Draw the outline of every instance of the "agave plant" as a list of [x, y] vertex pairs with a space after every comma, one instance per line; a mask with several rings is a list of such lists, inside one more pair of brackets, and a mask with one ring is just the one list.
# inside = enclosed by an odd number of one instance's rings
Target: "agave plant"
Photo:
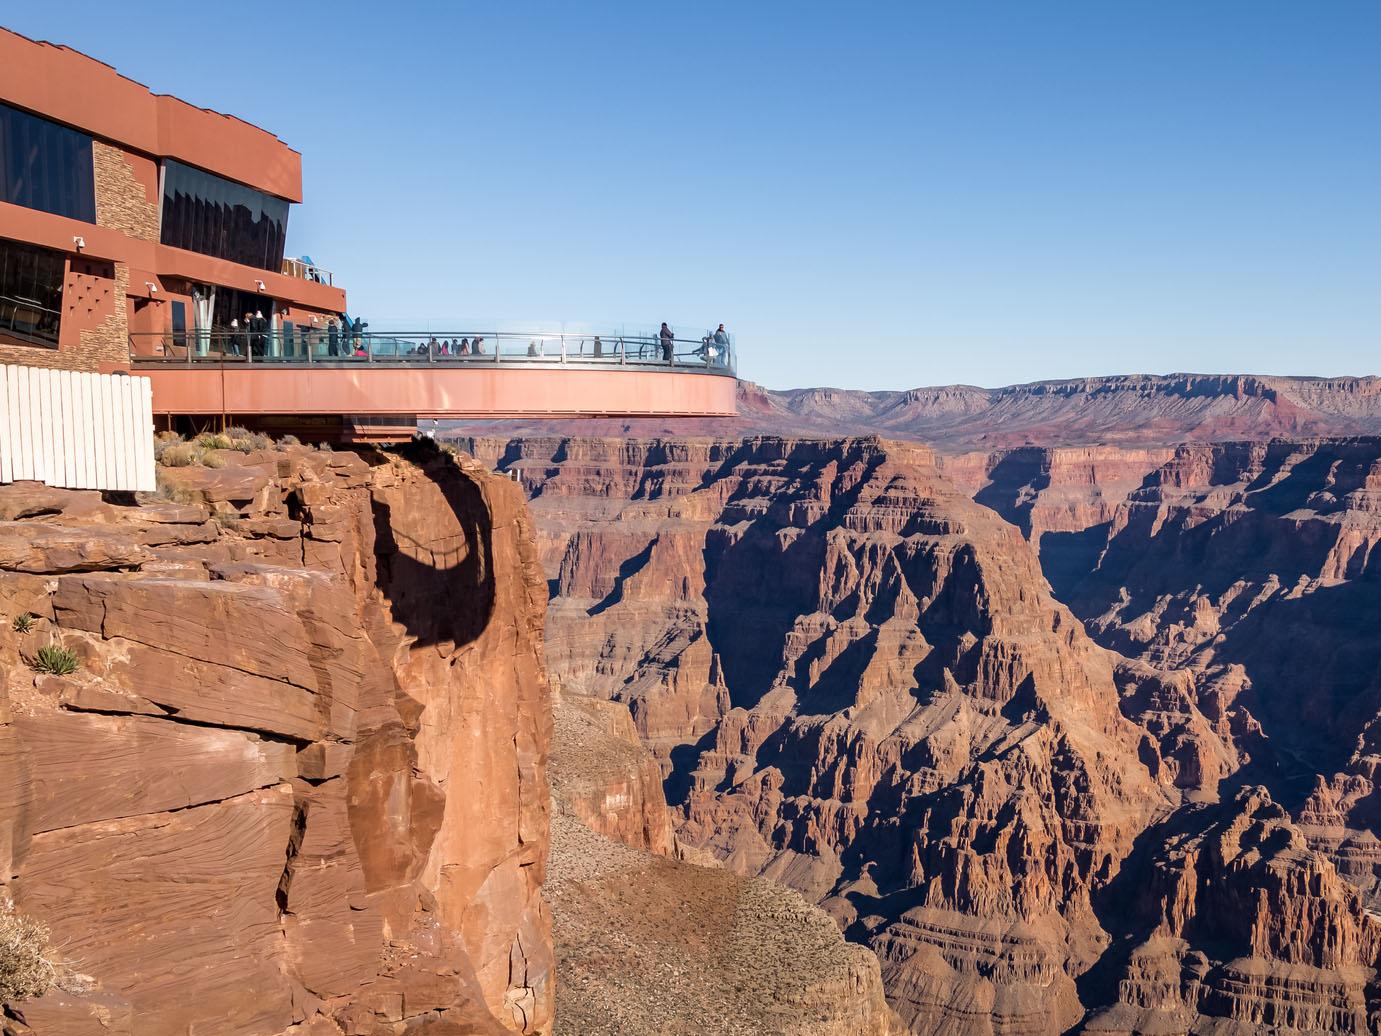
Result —
[[26, 634], [32, 631], [36, 623], [36, 618], [32, 613], [27, 612], [14, 616], [11, 624], [12, 630], [17, 633], [22, 634]]
[[52, 643], [38, 648], [32, 667], [35, 671], [60, 676], [70, 675], [79, 668], [80, 663], [75, 651]]

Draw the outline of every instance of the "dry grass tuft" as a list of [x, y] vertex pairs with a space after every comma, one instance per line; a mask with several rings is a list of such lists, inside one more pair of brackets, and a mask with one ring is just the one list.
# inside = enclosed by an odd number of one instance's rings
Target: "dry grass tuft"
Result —
[[46, 993], [56, 980], [57, 969], [51, 958], [48, 929], [44, 926], [18, 913], [10, 902], [0, 904], [0, 1001], [18, 1001], [39, 997]]
[[198, 436], [194, 442], [204, 450], [225, 449], [233, 449], [234, 445], [232, 438], [225, 434], [206, 432]]
[[184, 467], [196, 465], [201, 462], [204, 452], [201, 447], [193, 443], [180, 442], [171, 444], [162, 450], [157, 456], [157, 462], [166, 467]]

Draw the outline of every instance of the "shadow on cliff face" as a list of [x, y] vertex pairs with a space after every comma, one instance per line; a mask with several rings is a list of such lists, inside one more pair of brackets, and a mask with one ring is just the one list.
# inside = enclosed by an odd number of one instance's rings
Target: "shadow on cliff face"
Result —
[[1099, 558], [1107, 543], [1112, 523], [1106, 521], [1076, 532], [1045, 532], [1039, 539], [1039, 558], [1041, 567], [1055, 597], [1063, 603], [1073, 599], [1082, 580], [1097, 568]]
[[[882, 451], [867, 454], [868, 443], [855, 444], [856, 454], [840, 461], [859, 461], [865, 466], [851, 486], [830, 499], [828, 509], [801, 523], [794, 520], [790, 485], [784, 485], [767, 514], [746, 513], [747, 525], [735, 529], [738, 492], [725, 503], [726, 526], [711, 529], [704, 547], [705, 599], [707, 606], [707, 634], [719, 659], [732, 706], [752, 709], [771, 688], [783, 664], [782, 650], [798, 618], [817, 611], [821, 594], [820, 574], [826, 563], [828, 531], [838, 527], [887, 457]], [[723, 462], [724, 471], [757, 463], [787, 483], [794, 479], [802, 487], [796, 496], [808, 496], [822, 462], [819, 443], [784, 443], [769, 441], [747, 441]], [[760, 491], [749, 482], [746, 496]], [[795, 475], [779, 475], [777, 465]]]
[[990, 508], [1029, 537], [1031, 530], [1031, 512], [1039, 492], [1050, 487], [1050, 476], [1045, 464], [1046, 450], [1042, 448], [1018, 449], [1006, 453], [988, 473], [988, 484], [975, 494], [974, 501]]
[[1366, 726], [1375, 719], [1381, 701], [1381, 562], [1373, 562], [1359, 580], [1314, 589], [1297, 597], [1282, 595], [1260, 606], [1223, 636], [1214, 653], [1217, 662], [1241, 664], [1252, 684], [1242, 699], [1282, 758], [1282, 773], [1268, 786], [1277, 802], [1296, 810], [1313, 787], [1316, 773], [1326, 775], [1346, 768]]
[[459, 471], [439, 452], [417, 445], [402, 451], [430, 481], [445, 507], [415, 495], [400, 494], [391, 499], [377, 492], [370, 497], [374, 524], [377, 586], [391, 605], [392, 616], [420, 646], [452, 640], [458, 648], [477, 639], [491, 621], [495, 603], [491, 513], [478, 486]]

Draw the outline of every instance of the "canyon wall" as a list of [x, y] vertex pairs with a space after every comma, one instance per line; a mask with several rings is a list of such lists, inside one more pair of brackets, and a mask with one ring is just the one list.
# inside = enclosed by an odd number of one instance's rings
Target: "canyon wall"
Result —
[[[519, 477], [529, 492], [551, 590], [548, 649], [551, 678], [564, 691], [622, 703], [663, 773], [679, 844], [710, 854], [736, 873], [771, 875], [824, 906], [848, 935], [878, 955], [889, 1000], [915, 1032], [1374, 1032], [1379, 922], [1372, 913], [1371, 726], [1369, 639], [1334, 635], [1340, 654], [1303, 681], [1323, 698], [1283, 694], [1279, 715], [1255, 700], [1241, 664], [1195, 663], [1191, 643], [1222, 644], [1193, 585], [1236, 570], [1248, 585], [1263, 548], [1308, 549], [1325, 581], [1369, 578], [1369, 539], [1358, 533], [1375, 479], [1361, 456], [1289, 462], [1290, 477], [1226, 461], [1236, 448], [1001, 450], [936, 462], [929, 449], [877, 440], [542, 438], [474, 441], [476, 452]], [[1285, 525], [1267, 534], [1215, 479], [1266, 493]], [[1206, 514], [1241, 545], [1214, 560], [1188, 546]], [[1253, 633], [1262, 664], [1289, 682], [1292, 637]], [[1371, 623], [1360, 586], [1327, 614], [1350, 631]], [[1252, 585], [1211, 600], [1221, 625], [1261, 595]], [[1046, 579], [1091, 625], [1098, 646], [1050, 592]], [[1185, 497], [1143, 502], [1153, 486]], [[1017, 526], [967, 498], [982, 495]], [[1040, 561], [1021, 533], [1040, 540]], [[1144, 577], [1114, 566], [1145, 565]]]
[[1098, 638], [1162, 677], [1170, 672], [1221, 728], [1232, 752], [1291, 812], [1312, 846], [1328, 855], [1374, 909], [1381, 905], [1381, 849], [1374, 786], [1378, 756], [1377, 721], [1381, 706], [1381, 554], [1381, 439], [1365, 438], [1183, 446], [1116, 510], [1094, 564], [1082, 573], [1065, 573], [1059, 588]]
[[[355, 455], [295, 447], [246, 453], [214, 450], [214, 466], [163, 468], [161, 497], [137, 502], [23, 484], [0, 487], [0, 763], [6, 776], [0, 814], [0, 875], [19, 910], [50, 927], [60, 983], [44, 997], [6, 1006], [4, 1033], [43, 1036], [149, 1036], [209, 1032], [247, 1036], [550, 1033], [554, 994], [550, 921], [541, 893], [548, 852], [550, 707], [541, 654], [545, 591], [520, 490], [476, 464], [431, 450]], [[67, 676], [35, 672], [42, 646], [70, 648], [79, 667]]]
[[[1204, 1009], [1228, 1012], [1242, 1025], [1331, 1032], [1375, 1031], [1376, 912], [1381, 881], [1381, 816], [1376, 807], [1376, 726], [1381, 697], [1375, 659], [1381, 656], [1381, 589], [1373, 556], [1381, 531], [1381, 439], [1353, 438], [1184, 445], [1170, 452], [1128, 492], [1125, 473], [1144, 468], [1148, 451], [1099, 448], [1110, 470], [1090, 472], [1112, 510], [1074, 510], [1044, 471], [1059, 467], [1066, 450], [1039, 450], [1017, 478], [969, 485], [1041, 543], [1046, 576], [1099, 642], [1127, 656], [1118, 671], [1123, 711], [1156, 735], [1160, 767], [1194, 804], [1157, 835], [1162, 847], [1129, 867], [1122, 885], [1135, 894], [1117, 1006], [1090, 1023], [1092, 1031], [1174, 1031]], [[1065, 523], [1053, 531], [1021, 517], [1053, 513]], [[1194, 950], [1195, 939], [1214, 947], [1217, 958]]]

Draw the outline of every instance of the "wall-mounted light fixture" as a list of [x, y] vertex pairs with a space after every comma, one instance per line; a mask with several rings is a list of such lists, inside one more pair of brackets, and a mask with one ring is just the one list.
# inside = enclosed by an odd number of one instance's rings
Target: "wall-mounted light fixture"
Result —
[[74, 236], [73, 241], [75, 248], [80, 251], [87, 247], [83, 236]]
[[158, 293], [158, 287], [155, 283], [151, 282], [146, 282], [146, 287], [151, 295]]
[[257, 290], [262, 293], [266, 290], [266, 284], [261, 280], [256, 280], [255, 285]]

